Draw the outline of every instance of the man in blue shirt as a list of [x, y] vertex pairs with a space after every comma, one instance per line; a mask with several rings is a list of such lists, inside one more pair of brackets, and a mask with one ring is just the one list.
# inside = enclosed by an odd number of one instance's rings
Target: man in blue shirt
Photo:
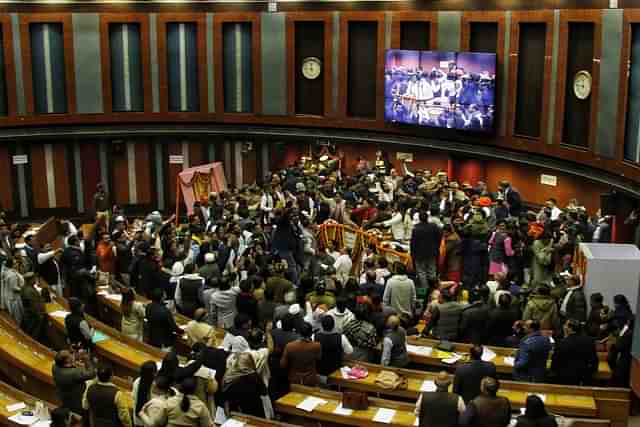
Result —
[[538, 321], [532, 320], [528, 320], [525, 324], [526, 335], [521, 342], [515, 358], [513, 375], [515, 380], [534, 382], [544, 382], [545, 378], [547, 362], [552, 346], [550, 339], [540, 333], [540, 325]]

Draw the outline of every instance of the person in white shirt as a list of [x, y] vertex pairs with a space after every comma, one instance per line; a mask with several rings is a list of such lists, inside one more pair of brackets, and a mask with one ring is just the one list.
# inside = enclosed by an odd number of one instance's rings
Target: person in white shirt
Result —
[[556, 199], [552, 198], [549, 198], [545, 203], [546, 207], [551, 210], [551, 214], [550, 217], [551, 221], [553, 221], [558, 220], [561, 214], [562, 214], [562, 210], [557, 207], [557, 203]]
[[344, 285], [350, 276], [353, 264], [350, 256], [348, 248], [344, 247], [340, 249], [340, 254], [337, 258], [334, 264], [334, 267], [336, 271], [336, 276], [339, 281]]
[[383, 227], [390, 227], [394, 240], [399, 241], [404, 241], [406, 237], [405, 232], [405, 226], [402, 213], [398, 210], [397, 204], [393, 203], [392, 212], [391, 218], [387, 220], [382, 222]]

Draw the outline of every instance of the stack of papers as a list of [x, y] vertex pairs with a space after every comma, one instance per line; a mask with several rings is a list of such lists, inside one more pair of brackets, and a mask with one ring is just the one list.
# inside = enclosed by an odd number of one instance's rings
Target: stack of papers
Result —
[[327, 402], [328, 401], [313, 396], [309, 396], [296, 406], [296, 408], [303, 410], [307, 412], [312, 412], [317, 406], [326, 404]]
[[216, 409], [215, 418], [214, 423], [218, 425], [223, 425], [228, 420], [225, 413], [224, 409], [222, 407], [218, 406]]
[[17, 424], [22, 425], [30, 426], [33, 425], [38, 422], [38, 418], [34, 416], [28, 416], [20, 414], [16, 414], [8, 418], [11, 422], [12, 421]]
[[495, 352], [488, 348], [489, 347], [484, 346], [483, 348], [483, 352], [481, 358], [484, 362], [489, 362], [495, 359], [497, 355], [496, 354]]
[[387, 423], [391, 423], [396, 413], [396, 410], [384, 408], [380, 408], [376, 413], [373, 419], [374, 422]]
[[423, 356], [429, 356], [431, 355], [433, 350], [432, 347], [424, 346], [418, 346], [406, 344], [407, 352], [420, 355]]
[[23, 402], [18, 402], [18, 403], [7, 405], [6, 408], [8, 412], [13, 412], [21, 410], [26, 408], [26, 404]]
[[503, 359], [505, 364], [509, 366], [514, 366], [515, 362], [515, 358], [513, 357], [504, 357]]
[[244, 427], [245, 425], [245, 423], [244, 422], [232, 419], [228, 419], [223, 425], [222, 423], [222, 427]]
[[437, 388], [434, 381], [432, 380], [424, 380], [422, 384], [420, 390], [420, 391], [425, 392], [431, 392], [436, 391]]
[[53, 317], [65, 318], [70, 312], [62, 310], [57, 310], [59, 311], [55, 311], [48, 314]]
[[456, 353], [454, 353], [451, 357], [446, 359], [442, 359], [442, 362], [448, 364], [455, 364], [458, 360], [462, 359], [462, 356]]
[[350, 416], [353, 414], [353, 410], [345, 408], [342, 405], [342, 403], [339, 403], [335, 410], [333, 412], [334, 414], [339, 415]]

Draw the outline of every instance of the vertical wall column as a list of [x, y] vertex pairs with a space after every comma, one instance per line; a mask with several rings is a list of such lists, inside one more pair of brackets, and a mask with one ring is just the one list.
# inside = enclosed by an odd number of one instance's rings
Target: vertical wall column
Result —
[[76, 108], [78, 113], [85, 114], [95, 114], [104, 112], [104, 106], [102, 88], [101, 50], [100, 41], [100, 20], [98, 14], [90, 13], [72, 13], [74, 49], [75, 84], [76, 90]]
[[261, 72], [262, 78], [262, 104], [263, 114], [270, 115], [285, 115], [287, 110], [286, 51], [285, 13], [261, 13], [261, 42], [262, 68]]
[[620, 73], [620, 65], [622, 46], [623, 18], [623, 9], [605, 10], [602, 13], [602, 46], [605, 46], [601, 54], [598, 106], [598, 118], [595, 149], [596, 154], [608, 158], [614, 158], [616, 154], [617, 134], [617, 126], [613, 126], [617, 121]]
[[460, 51], [460, 45], [461, 23], [462, 13], [457, 11], [442, 11], [438, 13], [438, 49], [444, 51]]
[[81, 158], [81, 153], [80, 146], [78, 142], [73, 142], [73, 155], [74, 175], [76, 199], [76, 208], [79, 213], [85, 213], [84, 192], [84, 187], [82, 178], [83, 174], [83, 164]]
[[232, 172], [233, 168], [232, 161], [232, 144], [229, 140], [225, 140], [223, 144], [224, 150], [224, 157], [223, 161], [225, 174], [225, 177], [229, 186], [233, 186], [233, 177]]
[[260, 144], [261, 156], [260, 156], [262, 168], [262, 176], [258, 178], [260, 183], [261, 182], [266, 179], [269, 180], [268, 175], [270, 172], [270, 146], [269, 142], [265, 141]]
[[215, 70], [214, 59], [213, 26], [213, 13], [206, 13], [206, 29], [207, 51], [207, 74], [208, 96], [208, 110], [211, 114], [215, 112]]
[[[27, 194], [26, 177], [25, 164], [16, 165], [19, 202], [19, 208], [20, 216], [24, 218], [29, 216], [29, 208]], [[26, 155], [27, 153], [25, 148], [22, 143], [17, 143], [15, 151], [16, 155]]]
[[549, 112], [548, 123], [547, 144], [554, 144], [554, 134], [556, 123], [556, 101], [557, 95], [556, 91], [557, 85], [559, 46], [560, 18], [560, 10], [554, 10], [553, 36], [551, 77], [549, 95]]
[[153, 145], [154, 149], [155, 178], [156, 194], [157, 207], [162, 212], [165, 208], [165, 191], [164, 166], [163, 147], [161, 143], [156, 141]]
[[16, 13], [11, 13], [11, 22], [13, 38], [13, 45], [15, 76], [16, 95], [17, 109], [16, 113], [23, 116], [26, 112], [26, 103], [24, 89], [23, 72], [22, 59], [21, 38], [17, 35], [21, 34], [20, 28], [19, 15]]
[[234, 185], [237, 189], [243, 185], [243, 156], [242, 149], [243, 143], [238, 141], [234, 141], [233, 146], [234, 181]]

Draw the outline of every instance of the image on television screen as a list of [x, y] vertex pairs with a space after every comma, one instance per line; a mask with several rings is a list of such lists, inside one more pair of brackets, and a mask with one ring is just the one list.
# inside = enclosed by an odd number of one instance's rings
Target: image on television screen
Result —
[[491, 131], [494, 124], [496, 55], [488, 53], [465, 53], [430, 51], [388, 50], [385, 63], [385, 121], [443, 128], [482, 131]]

